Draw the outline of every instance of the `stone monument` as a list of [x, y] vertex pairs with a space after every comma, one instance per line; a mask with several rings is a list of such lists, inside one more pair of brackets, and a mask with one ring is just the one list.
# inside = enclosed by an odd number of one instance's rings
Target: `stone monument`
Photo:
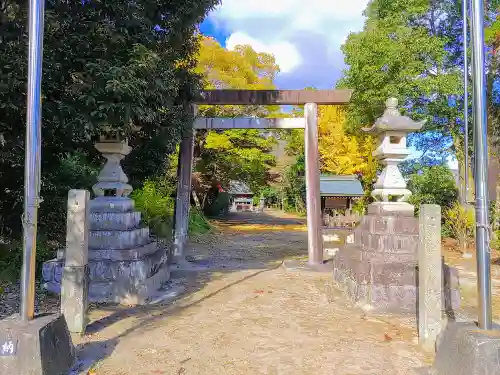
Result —
[[[107, 160], [98, 177], [98, 181], [93, 187], [95, 198], [90, 201], [90, 229], [88, 243], [89, 252], [88, 261], [90, 274], [89, 293], [89, 301], [106, 303], [145, 304], [170, 277], [168, 252], [166, 248], [151, 238], [149, 228], [141, 223], [141, 213], [134, 210], [134, 202], [129, 196], [133, 190], [120, 164], [121, 160], [131, 152], [128, 142], [115, 138], [102, 137], [95, 147]], [[59, 293], [64, 261], [64, 251], [59, 251], [57, 259], [44, 263], [43, 270], [44, 285], [50, 291]]]
[[[398, 166], [410, 153], [407, 147], [407, 134], [421, 129], [424, 123], [414, 121], [399, 112], [396, 99], [390, 98], [386, 103], [386, 109], [382, 117], [378, 118], [372, 127], [364, 130], [378, 136], [379, 144], [373, 154], [385, 167], [374, 186], [372, 195], [376, 201], [368, 206], [368, 214], [362, 217], [361, 223], [354, 229], [354, 243], [345, 245], [334, 256], [334, 280], [352, 301], [365, 308], [387, 312], [417, 312], [417, 277], [419, 230], [418, 219], [414, 217], [414, 207], [407, 201], [411, 194], [406, 185]], [[455, 297], [454, 304], [458, 303]]]

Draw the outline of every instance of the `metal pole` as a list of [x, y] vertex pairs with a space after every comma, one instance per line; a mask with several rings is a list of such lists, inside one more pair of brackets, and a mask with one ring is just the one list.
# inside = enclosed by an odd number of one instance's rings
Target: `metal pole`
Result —
[[[473, 33], [473, 26], [472, 17], [471, 13], [469, 13], [470, 17], [469, 28], [470, 37], [469, 42], [471, 50], [472, 52], [474, 48], [474, 41], [472, 37]], [[476, 179], [475, 172], [475, 151], [473, 148], [473, 152], [470, 158], [471, 160], [470, 164], [472, 172], [472, 176], [475, 181], [475, 177]], [[471, 106], [472, 112], [472, 120], [474, 124], [476, 123], [475, 116], [474, 100], [472, 100], [472, 108]], [[472, 75], [475, 70], [474, 61], [471, 57], [471, 63], [470, 61]], [[472, 0], [468, 0], [469, 12], [471, 12], [472, 6]], [[472, 85], [472, 98], [475, 98], [475, 85]], [[474, 146], [475, 143], [475, 132], [473, 129], [472, 138], [472, 142]]]
[[485, 79], [484, 26], [484, 15], [483, 0], [472, 0], [471, 16], [472, 24], [472, 32], [471, 37], [473, 41], [472, 58], [473, 62], [474, 108], [475, 115], [474, 138], [475, 166], [476, 219], [476, 246], [479, 308], [478, 317], [479, 328], [488, 330], [492, 328], [491, 283], [491, 270], [489, 244], [490, 237], [488, 205], [488, 161], [487, 138], [487, 100]]
[[468, 60], [467, 37], [467, 19], [468, 11], [467, 0], [463, 0], [463, 39], [464, 61], [464, 161], [465, 171], [464, 175], [465, 179], [465, 186], [464, 199], [463, 203], [468, 203], [469, 189], [469, 164], [468, 147], [469, 149], [468, 136], [469, 129], [468, 122], [468, 110], [469, 112], [468, 103]]
[[318, 265], [323, 263], [323, 249], [321, 227], [321, 211], [320, 188], [320, 172], [318, 142], [318, 106], [314, 103], [307, 103], [304, 108], [306, 124], [305, 131], [305, 157], [306, 179], [306, 202], [307, 216], [308, 238], [308, 253], [309, 257], [308, 262], [311, 265]]
[[21, 301], [20, 316], [23, 321], [34, 319], [35, 289], [35, 269], [38, 207], [39, 203], [41, 151], [41, 92], [43, 49], [44, 9], [44, 0], [29, 0], [29, 41], [28, 64], [27, 107], [26, 137], [25, 148], [25, 188], [23, 226], [24, 230], [23, 253], [23, 261], [21, 281]]

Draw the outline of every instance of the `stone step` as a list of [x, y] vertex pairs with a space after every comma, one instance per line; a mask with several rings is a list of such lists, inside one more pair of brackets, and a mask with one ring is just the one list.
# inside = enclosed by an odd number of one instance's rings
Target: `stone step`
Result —
[[151, 242], [143, 246], [137, 247], [130, 249], [89, 249], [89, 261], [99, 261], [104, 260], [121, 261], [125, 261], [138, 260], [150, 255], [157, 251], [159, 246], [157, 242]]
[[413, 263], [404, 259], [374, 259], [364, 252], [357, 254], [352, 254], [341, 249], [335, 256], [334, 263], [334, 268], [347, 270], [352, 278], [359, 283], [371, 283], [391, 285], [410, 285], [415, 284], [417, 275], [416, 263]]
[[136, 228], [131, 230], [119, 231], [111, 231], [107, 230], [103, 231], [98, 231], [92, 230], [89, 234], [89, 249], [99, 249], [103, 250], [110, 249], [130, 249], [146, 245], [150, 242], [150, 233], [148, 227], [143, 227], [141, 228]]
[[107, 196], [103, 197], [98, 197], [90, 201], [90, 212], [129, 212], [134, 211], [135, 203], [132, 199], [124, 197], [110, 197]]
[[[167, 257], [167, 252], [164, 248], [160, 248], [155, 252], [144, 259], [133, 261], [93, 261], [89, 262], [90, 276], [90, 288], [89, 295], [90, 301], [99, 302], [140, 304], [145, 303], [150, 296], [156, 296], [155, 291], [161, 287], [170, 278], [170, 269]], [[60, 294], [64, 260], [54, 259], [43, 264], [43, 287], [50, 292]]]
[[157, 295], [157, 291], [170, 279], [170, 270], [167, 264], [163, 264], [149, 277], [134, 285], [116, 282], [98, 282], [90, 284], [89, 297], [89, 302], [104, 303], [116, 303], [128, 305], [139, 305], [148, 303], [153, 298]]
[[102, 260], [89, 262], [90, 274], [91, 283], [108, 282], [115, 282], [134, 285], [141, 282], [154, 274], [159, 266], [166, 262], [167, 258], [167, 254], [166, 250], [160, 248], [154, 253], [141, 259], [129, 261], [113, 261]]
[[141, 213], [136, 211], [129, 212], [91, 212], [90, 217], [90, 230], [128, 230], [138, 228], [141, 222]]

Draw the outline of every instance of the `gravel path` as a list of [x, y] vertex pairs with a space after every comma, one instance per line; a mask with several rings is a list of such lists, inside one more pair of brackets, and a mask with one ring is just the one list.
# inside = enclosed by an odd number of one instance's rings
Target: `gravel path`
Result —
[[174, 273], [173, 284], [187, 288], [182, 298], [168, 304], [130, 309], [116, 307], [94, 310], [91, 315], [92, 324], [86, 337], [74, 339], [79, 345], [79, 364], [72, 374], [113, 375], [171, 374], [176, 375], [212, 374], [223, 375], [268, 374], [402, 375], [412, 374], [412, 369], [424, 366], [431, 360], [414, 345], [415, 331], [398, 323], [395, 319], [389, 321], [367, 315], [346, 303], [342, 295], [330, 285], [331, 275], [303, 272], [290, 272], [280, 266], [284, 257], [304, 256], [307, 252], [305, 232], [297, 227], [298, 222], [281, 224], [281, 230], [264, 229], [255, 217], [247, 226], [234, 218], [230, 223], [222, 223], [223, 233], [191, 244], [191, 255], [198, 259], [209, 259], [213, 269], [202, 273]]

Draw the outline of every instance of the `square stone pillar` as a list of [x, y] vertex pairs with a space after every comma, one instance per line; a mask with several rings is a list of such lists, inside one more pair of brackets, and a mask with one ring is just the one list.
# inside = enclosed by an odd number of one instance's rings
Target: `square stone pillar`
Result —
[[70, 190], [68, 194], [67, 229], [66, 241], [65, 262], [62, 275], [61, 288], [61, 312], [66, 319], [69, 331], [71, 332], [84, 334], [87, 323], [88, 294], [89, 286], [89, 269], [88, 265], [89, 251], [88, 247], [90, 214], [89, 207], [90, 193], [86, 190]]

